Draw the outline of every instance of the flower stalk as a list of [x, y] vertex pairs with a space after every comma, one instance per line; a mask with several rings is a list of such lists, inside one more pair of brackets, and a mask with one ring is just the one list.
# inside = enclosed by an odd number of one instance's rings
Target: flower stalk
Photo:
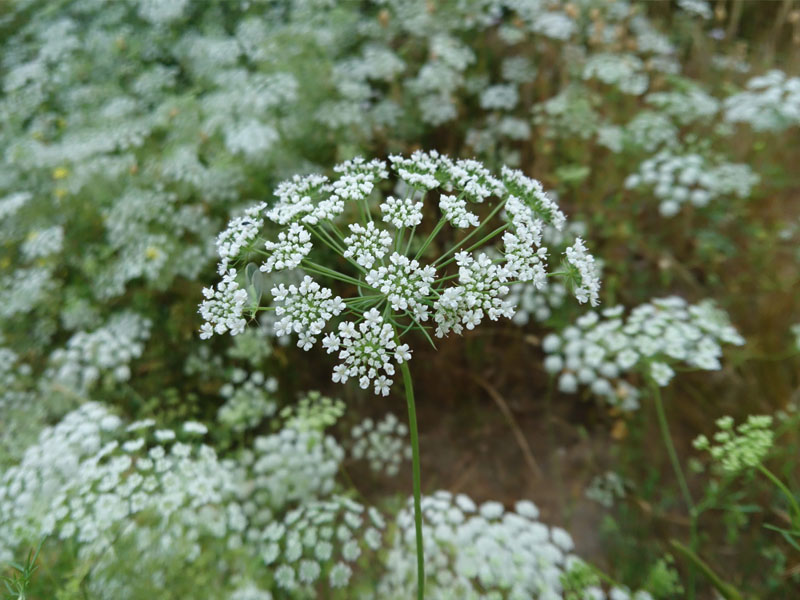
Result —
[[399, 366], [402, 374], [407, 403], [409, 420], [409, 427], [412, 451], [413, 491], [417, 562], [417, 600], [424, 600], [424, 586], [425, 580], [421, 504], [421, 486], [420, 457], [415, 402], [412, 377], [406, 361]]

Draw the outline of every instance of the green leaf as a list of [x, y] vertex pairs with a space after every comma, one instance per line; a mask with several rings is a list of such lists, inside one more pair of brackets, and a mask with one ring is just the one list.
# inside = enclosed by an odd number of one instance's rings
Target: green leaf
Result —
[[800, 544], [792, 538], [795, 537], [800, 537], [800, 531], [796, 530], [788, 530], [777, 527], [769, 524], [766, 524], [763, 526], [767, 529], [775, 531], [781, 534], [784, 539], [794, 548], [800, 552]]

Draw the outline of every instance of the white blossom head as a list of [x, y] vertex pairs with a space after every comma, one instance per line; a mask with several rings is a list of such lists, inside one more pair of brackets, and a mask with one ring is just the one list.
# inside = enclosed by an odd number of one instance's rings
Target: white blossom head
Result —
[[[597, 305], [600, 282], [597, 267], [581, 238], [576, 238], [558, 258], [564, 267], [557, 272], [548, 272], [549, 252], [542, 235], [546, 227], [565, 233], [565, 216], [539, 182], [505, 167], [498, 178], [476, 160], [453, 160], [436, 152], [418, 151], [408, 157], [391, 155], [387, 164], [379, 160], [353, 159], [335, 167], [333, 180], [320, 175], [297, 176], [278, 185], [273, 203], [260, 203], [232, 221], [218, 240], [220, 284], [204, 290], [202, 338], [228, 332], [235, 335], [244, 330], [247, 315], [269, 310], [275, 314], [275, 335], [297, 335], [297, 345], [306, 351], [318, 344], [339, 359], [332, 373], [333, 382], [353, 381], [379, 395], [388, 395], [398, 366], [411, 358], [411, 348], [402, 338], [414, 330], [429, 339], [473, 329], [486, 319], [513, 318], [516, 307], [507, 299], [512, 286], [530, 284], [543, 291], [550, 277], [561, 276], [579, 301]], [[256, 279], [287, 271], [302, 272], [299, 285], [279, 283], [270, 289], [271, 302], [262, 305]]]

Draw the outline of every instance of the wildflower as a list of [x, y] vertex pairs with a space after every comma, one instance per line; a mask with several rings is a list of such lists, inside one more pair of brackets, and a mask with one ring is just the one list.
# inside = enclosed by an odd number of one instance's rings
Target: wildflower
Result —
[[692, 306], [680, 297], [673, 297], [654, 299], [633, 309], [627, 319], [622, 319], [622, 306], [605, 309], [601, 314], [590, 312], [577, 319], [574, 326], [569, 326], [557, 334], [550, 334], [543, 339], [542, 347], [546, 354], [545, 367], [549, 373], [558, 374], [558, 389], [565, 393], [575, 393], [581, 384], [590, 386], [593, 393], [611, 403], [629, 410], [637, 408], [639, 392], [623, 379], [626, 373], [637, 370], [660, 386], [667, 386], [675, 374], [673, 366], [682, 363], [701, 369], [719, 369], [722, 343], [740, 345], [745, 342], [728, 321], [727, 315], [708, 300]]
[[375, 261], [383, 258], [391, 245], [392, 239], [388, 231], [376, 229], [374, 222], [368, 222], [365, 227], [358, 224], [348, 225], [353, 234], [343, 240], [347, 247], [343, 255], [347, 258], [354, 258], [358, 264], [367, 269], [371, 268]]
[[214, 333], [221, 334], [229, 331], [233, 336], [242, 332], [246, 326], [246, 322], [242, 315], [245, 303], [248, 299], [247, 292], [239, 287], [239, 284], [235, 281], [237, 273], [235, 269], [231, 269], [223, 275], [222, 281], [217, 284], [216, 288], [203, 288], [203, 294], [206, 299], [200, 306], [199, 311], [205, 322], [202, 327], [200, 336], [204, 339], [211, 337]]
[[370, 418], [365, 419], [351, 430], [351, 436], [353, 440], [351, 452], [353, 458], [367, 461], [371, 469], [376, 472], [383, 472], [390, 476], [396, 475], [403, 460], [411, 460], [411, 449], [407, 441], [408, 431], [406, 425], [400, 422], [394, 414], [389, 413], [382, 420], [376, 423]]
[[718, 430], [712, 438], [713, 444], [704, 434], [694, 440], [695, 448], [708, 451], [713, 459], [718, 462], [721, 468], [728, 473], [736, 473], [749, 468], [758, 467], [772, 448], [774, 441], [774, 433], [771, 428], [772, 420], [771, 416], [758, 416], [750, 415], [746, 421], [734, 428], [734, 420], [728, 416], [719, 418], [716, 422]]
[[[475, 328], [485, 319], [513, 318], [515, 307], [506, 299], [512, 282], [529, 282], [539, 289], [547, 287], [548, 249], [541, 244], [545, 225], [564, 232], [565, 217], [538, 182], [506, 167], [498, 179], [475, 160], [453, 160], [437, 153], [417, 151], [409, 157], [389, 156], [390, 167], [378, 160], [353, 159], [333, 168], [337, 176], [332, 181], [320, 175], [296, 176], [276, 187], [277, 202], [270, 210], [260, 203], [232, 221], [217, 242], [222, 280], [216, 287], [204, 290], [202, 338], [229, 331], [235, 335], [244, 329], [247, 295], [237, 280], [237, 264], [258, 249], [261, 224], [270, 221], [281, 227], [276, 241], [263, 240], [265, 259], [260, 268], [265, 274], [302, 268], [305, 272], [300, 285], [278, 283], [271, 291], [276, 335], [297, 334], [299, 347], [308, 351], [321, 339], [321, 346], [340, 360], [331, 373], [333, 381], [343, 383], [351, 379], [378, 395], [389, 395], [397, 367], [411, 359], [410, 347], [399, 340], [407, 331], [427, 331], [427, 321], [434, 320], [433, 333], [439, 337]], [[599, 282], [596, 267], [581, 238], [566, 250], [569, 274], [578, 301], [597, 305]], [[485, 204], [484, 214], [500, 217], [492, 234], [483, 233], [480, 245], [500, 242], [500, 254], [456, 246], [441, 249], [438, 259], [430, 259], [438, 232], [448, 223], [456, 229], [473, 228], [467, 238], [477, 234], [490, 221], [476, 210]], [[423, 222], [424, 202], [436, 190], [442, 217], [421, 240], [414, 237]], [[340, 271], [309, 257], [316, 243], [348, 260], [347, 269]], [[405, 196], [380, 198], [381, 188], [392, 170], [405, 187]], [[323, 277], [358, 292], [347, 297], [336, 296], [316, 280]], [[361, 222], [348, 222], [349, 236], [339, 230], [344, 214], [360, 214]], [[378, 210], [382, 215], [382, 224], [371, 217]], [[345, 213], [345, 203], [355, 205], [353, 210]]]

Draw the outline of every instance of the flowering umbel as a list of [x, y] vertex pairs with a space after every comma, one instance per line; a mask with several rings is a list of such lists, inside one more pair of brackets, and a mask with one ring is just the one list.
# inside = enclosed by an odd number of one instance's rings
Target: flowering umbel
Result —
[[[332, 374], [333, 382], [356, 380], [363, 389], [373, 388], [375, 394], [388, 395], [397, 366], [411, 358], [411, 348], [400, 340], [410, 331], [420, 331], [429, 339], [472, 329], [485, 319], [513, 318], [515, 307], [507, 298], [512, 285], [529, 282], [542, 289], [551, 275], [565, 277], [579, 302], [597, 305], [600, 284], [594, 260], [579, 237], [566, 250], [561, 271], [548, 273], [548, 249], [542, 245], [542, 231], [548, 224], [562, 231], [567, 219], [537, 181], [505, 167], [498, 178], [475, 160], [454, 160], [434, 152], [416, 152], [409, 157], [389, 156], [389, 165], [381, 161], [356, 158], [335, 167], [336, 179], [315, 175], [293, 178], [278, 185], [274, 204], [260, 203], [233, 220], [218, 239], [220, 284], [204, 291], [202, 337], [243, 331], [247, 317], [265, 309], [276, 313], [276, 335], [297, 334], [299, 347], [308, 351], [321, 339], [322, 348], [340, 359]], [[280, 283], [271, 288], [272, 305], [261, 306], [254, 280], [283, 271], [294, 271], [299, 285]], [[383, 195], [394, 182], [394, 195]], [[335, 285], [340, 296], [324, 284]]]

